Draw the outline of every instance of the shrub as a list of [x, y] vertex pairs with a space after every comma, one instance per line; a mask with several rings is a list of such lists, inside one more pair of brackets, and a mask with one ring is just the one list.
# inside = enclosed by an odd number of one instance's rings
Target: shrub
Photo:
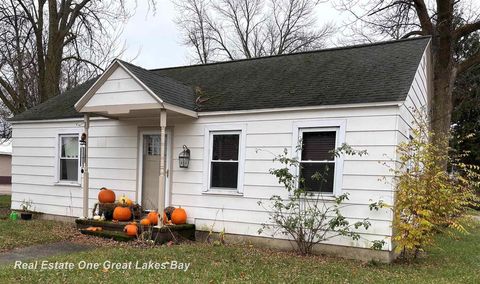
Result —
[[[396, 191], [394, 211], [394, 240], [397, 252], [401, 252], [404, 258], [415, 257], [428, 246], [434, 243], [434, 235], [438, 232], [444, 232], [446, 228], [452, 228], [461, 232], [467, 232], [459, 220], [465, 215], [468, 207], [475, 200], [474, 187], [479, 185], [478, 167], [460, 163], [456, 154], [446, 158], [444, 147], [448, 147], [448, 139], [435, 139], [436, 143], [432, 143], [433, 133], [429, 131], [428, 124], [418, 118], [416, 125], [409, 140], [400, 144], [398, 148], [399, 158], [398, 166], [392, 170], [396, 177]], [[449, 165], [449, 171], [445, 171], [445, 162]]]
[[[334, 197], [326, 197], [322, 194], [309, 191], [301, 186], [304, 183], [302, 178], [296, 174], [296, 169], [300, 167], [299, 161], [295, 158], [290, 158], [285, 148], [283, 154], [276, 156], [274, 160], [279, 162], [282, 166], [277, 169], [271, 169], [270, 171], [287, 190], [289, 195], [285, 198], [275, 195], [270, 198], [270, 203], [266, 204], [261, 201], [257, 202], [269, 212], [269, 224], [264, 223], [262, 227], [259, 231], [259, 234], [267, 229], [272, 231], [273, 236], [279, 233], [289, 237], [293, 239], [296, 245], [295, 249], [302, 255], [310, 254], [314, 246], [319, 243], [333, 238], [339, 236], [346, 236], [356, 240], [360, 239], [360, 234], [357, 232], [359, 228], [369, 229], [370, 223], [367, 218], [353, 223], [341, 214], [342, 209], [348, 206], [343, 204], [345, 200], [348, 200], [348, 194], [344, 194]], [[361, 155], [366, 154], [366, 151], [358, 151], [345, 144], [335, 150], [334, 154], [337, 156], [344, 154], [353, 155]], [[323, 180], [327, 173], [323, 173], [317, 172], [311, 177], [319, 181]], [[378, 241], [373, 244], [373, 248], [382, 249], [384, 241]]]

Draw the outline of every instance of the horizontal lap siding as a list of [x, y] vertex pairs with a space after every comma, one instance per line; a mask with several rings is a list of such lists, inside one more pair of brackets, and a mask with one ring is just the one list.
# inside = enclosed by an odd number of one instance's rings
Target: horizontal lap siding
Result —
[[[391, 173], [388, 167], [395, 166], [390, 160], [394, 158], [397, 133], [398, 107], [378, 107], [376, 108], [361, 108], [346, 110], [322, 110], [280, 113], [201, 117], [193, 124], [178, 124], [174, 126], [172, 186], [172, 205], [185, 207], [189, 215], [189, 221], [196, 223], [199, 229], [211, 227], [214, 223], [216, 231], [224, 229], [228, 233], [258, 236], [257, 232], [263, 222], [268, 222], [268, 215], [263, 207], [258, 205], [258, 201], [266, 202], [273, 194], [286, 196], [286, 191], [269, 172], [269, 168], [274, 168], [280, 164], [273, 162], [275, 155], [281, 154], [286, 147], [290, 153], [292, 147], [293, 121], [346, 119], [346, 142], [359, 150], [367, 149], [369, 155], [362, 157], [345, 157], [343, 175], [343, 192], [349, 193], [348, 207], [344, 209], [344, 215], [354, 222], [367, 217], [375, 221], [373, 228], [361, 235], [368, 239], [385, 239], [391, 235], [391, 213], [389, 209], [383, 209], [379, 211], [370, 211], [367, 205], [376, 200], [392, 201]], [[202, 193], [203, 185], [203, 164], [204, 130], [207, 125], [228, 125], [232, 123], [246, 124], [246, 154], [243, 196], [214, 195]], [[191, 161], [188, 169], [179, 169], [177, 156], [185, 143], [191, 150]], [[350, 245], [350, 240], [340, 240], [341, 245]], [[359, 242], [354, 245], [362, 247], [367, 244]]]
[[[13, 124], [12, 187], [12, 208], [19, 208], [22, 200], [32, 200], [37, 211], [52, 214], [80, 217], [82, 213], [82, 188], [77, 186], [55, 185], [56, 146], [58, 133], [63, 129], [77, 129], [82, 122], [78, 121], [19, 124]], [[135, 200], [136, 195], [137, 149], [137, 126], [123, 122], [103, 119], [92, 119], [90, 129], [89, 162], [90, 180], [89, 205], [91, 209], [96, 201], [99, 189], [103, 186], [114, 189], [118, 196], [124, 194]]]

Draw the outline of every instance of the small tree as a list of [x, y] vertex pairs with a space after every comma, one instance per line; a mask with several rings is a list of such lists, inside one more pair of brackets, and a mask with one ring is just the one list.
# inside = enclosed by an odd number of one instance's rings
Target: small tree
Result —
[[[269, 212], [269, 224], [264, 223], [259, 231], [259, 235], [266, 229], [272, 230], [272, 235], [279, 233], [290, 237], [295, 241], [297, 251], [303, 255], [310, 254], [315, 245], [338, 236], [346, 236], [356, 240], [360, 240], [360, 235], [356, 230], [360, 228], [368, 229], [371, 225], [367, 218], [351, 224], [341, 213], [342, 209], [349, 205], [341, 205], [348, 198], [348, 194], [343, 194], [332, 199], [324, 196], [321, 189], [317, 192], [313, 192], [304, 186], [304, 179], [295, 173], [301, 166], [298, 159], [289, 157], [287, 148], [283, 153], [275, 157], [274, 161], [279, 161], [282, 167], [269, 170], [287, 190], [289, 195], [286, 199], [276, 195], [272, 196], [268, 206], [261, 201], [257, 202]], [[333, 151], [336, 157], [343, 154], [354, 155], [364, 155], [367, 151], [358, 151], [345, 144]], [[327, 171], [313, 174], [312, 179], [319, 181], [321, 186], [326, 182]], [[384, 241], [375, 241], [373, 247], [377, 249], [383, 247]], [[379, 210], [376, 205], [370, 208]]]
[[[461, 232], [467, 232], [459, 221], [465, 215], [468, 207], [475, 199], [474, 188], [480, 186], [479, 166], [469, 165], [460, 162], [459, 154], [453, 153], [449, 158], [443, 154], [448, 146], [448, 138], [444, 138], [439, 145], [432, 143], [433, 133], [429, 130], [428, 124], [418, 116], [416, 120], [416, 127], [412, 131], [412, 136], [410, 140], [400, 144], [398, 150], [400, 157], [399, 166], [392, 170], [396, 176], [396, 196], [394, 210], [394, 240], [396, 244], [396, 250], [402, 253], [405, 258], [415, 257], [429, 245], [434, 242], [434, 235], [439, 232], [443, 232], [449, 227]], [[449, 171], [445, 171], [440, 161], [448, 160]]]

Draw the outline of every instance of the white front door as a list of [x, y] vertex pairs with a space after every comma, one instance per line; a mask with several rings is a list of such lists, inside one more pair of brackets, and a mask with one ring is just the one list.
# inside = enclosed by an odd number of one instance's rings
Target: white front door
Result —
[[[144, 131], [140, 133], [141, 137], [141, 144], [142, 148], [139, 154], [140, 180], [140, 185], [139, 200], [144, 210], [149, 210], [158, 209], [159, 180], [160, 170], [160, 131]], [[169, 130], [166, 133], [165, 154], [166, 152], [165, 163], [165, 207], [169, 205], [169, 195], [170, 157], [170, 153], [169, 148], [171, 144], [171, 136]]]

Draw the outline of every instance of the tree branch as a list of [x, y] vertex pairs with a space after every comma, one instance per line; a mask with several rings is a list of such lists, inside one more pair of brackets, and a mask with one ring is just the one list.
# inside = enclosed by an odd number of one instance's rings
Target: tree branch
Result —
[[454, 38], [457, 40], [461, 38], [462, 37], [469, 35], [469, 34], [478, 30], [480, 30], [480, 20], [474, 23], [466, 24], [456, 29], [454, 33]]
[[402, 36], [402, 39], [405, 39], [410, 37], [411, 36], [418, 35], [423, 36], [428, 34], [424, 31], [418, 30], [414, 30], [416, 31], [411, 31]]
[[480, 51], [477, 51], [476, 53], [471, 56], [467, 59], [457, 65], [457, 70], [458, 74], [460, 74], [479, 64], [480, 64]]
[[413, 0], [414, 6], [417, 13], [417, 15], [421, 24], [422, 29], [428, 33], [429, 34], [433, 34], [433, 25], [428, 12], [428, 8], [427, 8], [424, 0]]

